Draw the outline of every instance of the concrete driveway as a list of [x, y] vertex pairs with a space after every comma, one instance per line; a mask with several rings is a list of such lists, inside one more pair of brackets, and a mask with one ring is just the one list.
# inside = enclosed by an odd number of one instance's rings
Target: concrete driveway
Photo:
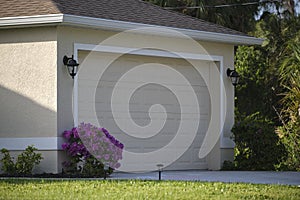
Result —
[[[162, 180], [174, 180], [197, 181], [219, 182], [238, 183], [244, 183], [267, 184], [271, 184], [294, 185], [298, 185], [300, 188], [300, 172], [284, 172], [262, 171], [162, 171]], [[129, 179], [152, 180], [158, 180], [158, 172], [138, 173], [126, 173], [116, 172], [111, 175], [110, 179]]]

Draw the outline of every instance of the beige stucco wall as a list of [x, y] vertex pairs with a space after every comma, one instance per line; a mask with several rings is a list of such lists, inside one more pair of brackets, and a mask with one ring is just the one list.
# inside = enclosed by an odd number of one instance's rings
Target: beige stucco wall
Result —
[[0, 97], [0, 107], [1, 111], [0, 120], [0, 137], [48, 137], [57, 135], [56, 129], [57, 96], [56, 73], [56, 54], [55, 28], [34, 28], [31, 29], [0, 30]]
[[[23, 144], [17, 148], [21, 150], [25, 146], [33, 144], [32, 142], [38, 142], [38, 138], [51, 137], [57, 137], [57, 44], [56, 27], [39, 27], [34, 28], [23, 28], [0, 30], [0, 144], [2, 138], [6, 138], [8, 148], [21, 138], [27, 138], [28, 144]], [[43, 150], [42, 146], [39, 150], [43, 153], [44, 158], [40, 165], [36, 168], [36, 172], [58, 172], [57, 146], [54, 145], [52, 149]], [[12, 154], [21, 153], [21, 151], [12, 151]]]
[[62, 134], [64, 130], [69, 129], [73, 127], [73, 117], [72, 106], [73, 96], [73, 80], [68, 73], [66, 68], [63, 64], [63, 58], [66, 54], [69, 57], [73, 55], [74, 43], [84, 43], [97, 44], [106, 38], [115, 33], [111, 32], [101, 31], [91, 29], [73, 28], [71, 27], [59, 26], [57, 30], [58, 36], [58, 46], [57, 50], [58, 72], [57, 76], [58, 86], [58, 97], [59, 95], [58, 102], [58, 122], [57, 126], [58, 134]]

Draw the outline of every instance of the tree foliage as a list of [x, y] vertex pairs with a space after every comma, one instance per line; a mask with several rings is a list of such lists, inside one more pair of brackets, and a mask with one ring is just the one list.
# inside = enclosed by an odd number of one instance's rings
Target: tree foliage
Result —
[[273, 121], [277, 127], [274, 134], [278, 134], [280, 138], [280, 142], [284, 145], [287, 156], [279, 165], [279, 169], [300, 170], [299, 164], [300, 156], [300, 129], [299, 125], [300, 115], [298, 111], [300, 103], [300, 58], [300, 45], [299, 41], [300, 33], [300, 17], [285, 14], [289, 17], [282, 17], [282, 15], [268, 13], [263, 15], [262, 19], [256, 23], [256, 28], [252, 33], [254, 36], [264, 38], [265, 40], [262, 46], [239, 47], [236, 53], [236, 68], [245, 80], [236, 90], [237, 99], [236, 105], [238, 111], [237, 116], [240, 117], [250, 115], [255, 112], [259, 112], [268, 119]]
[[[215, 1], [207, 0], [144, 0], [153, 3], [162, 7], [176, 11], [195, 17], [211, 22], [225, 26], [246, 33], [254, 28], [255, 21], [254, 17], [257, 13], [259, 4], [248, 4], [246, 7], [240, 4], [245, 3], [257, 2], [257, 0], [249, 0], [245, 1], [239, 0], [213, 0]], [[233, 5], [231, 6], [225, 6], [227, 5]]]
[[[241, 75], [242, 79], [241, 85], [237, 88], [236, 92], [237, 100], [236, 104], [241, 114], [249, 114], [259, 112], [265, 116], [272, 120], [276, 120], [276, 124], [281, 123], [278, 118], [278, 112], [282, 110], [284, 106], [280, 100], [283, 97], [278, 94], [285, 93], [289, 84], [285, 80], [291, 80], [291, 72], [299, 70], [299, 63], [296, 57], [300, 55], [294, 47], [299, 46], [300, 22], [299, 16], [292, 19], [284, 19], [274, 14], [265, 15], [261, 20], [257, 22], [255, 30], [251, 34], [257, 37], [264, 38], [265, 40], [262, 46], [241, 46], [237, 48], [235, 60], [235, 66], [237, 70]], [[290, 55], [295, 55], [292, 59]]]
[[289, 170], [296, 170], [300, 171], [300, 40], [300, 29], [295, 33], [297, 33], [294, 38], [291, 38], [287, 43], [286, 49], [284, 51], [283, 58], [279, 69], [280, 73], [280, 79], [281, 85], [285, 88], [285, 92], [281, 95], [284, 97], [280, 100], [283, 106], [281, 113], [282, 126], [278, 127], [277, 131], [283, 142], [288, 153], [288, 157], [283, 163], [283, 167]]
[[264, 116], [269, 119], [276, 119], [276, 113], [273, 108], [273, 107], [279, 99], [276, 93], [272, 83], [276, 82], [275, 76], [265, 76], [270, 73], [266, 67], [268, 61], [266, 56], [267, 52], [263, 51], [259, 48], [252, 46], [241, 46], [237, 48], [235, 59], [236, 64], [235, 65], [236, 69], [242, 78], [239, 85], [236, 89], [236, 105], [238, 112], [242, 115], [236, 115], [239, 117], [247, 116], [257, 112], [259, 112]]

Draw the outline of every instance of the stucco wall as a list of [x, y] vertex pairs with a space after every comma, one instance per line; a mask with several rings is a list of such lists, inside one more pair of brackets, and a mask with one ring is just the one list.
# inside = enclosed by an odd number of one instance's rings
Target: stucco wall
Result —
[[58, 134], [61, 135], [64, 130], [72, 128], [74, 123], [73, 118], [72, 106], [73, 98], [73, 80], [68, 73], [66, 67], [63, 63], [63, 58], [66, 54], [69, 57], [73, 55], [74, 43], [84, 43], [97, 44], [106, 38], [114, 34], [113, 32], [99, 31], [91, 29], [73, 28], [71, 27], [59, 26], [57, 30], [58, 36], [57, 60], [58, 70], [57, 78], [58, 84], [58, 108], [58, 122], [57, 126]]
[[[0, 148], [6, 147], [10, 150], [22, 150], [27, 146], [32, 144], [40, 150], [45, 158], [41, 165], [44, 171], [53, 172], [57, 172], [57, 153], [52, 150], [57, 150], [57, 144], [54, 142], [52, 147], [46, 149], [40, 145], [39, 138], [57, 138], [57, 56], [56, 27], [42, 28], [25, 28], [0, 30], [0, 126]], [[21, 141], [22, 144], [15, 144]], [[27, 138], [23, 141], [21, 138]]]
[[[53, 29], [38, 29], [26, 30], [28, 29], [4, 30], [0, 30], [0, 88], [1, 92], [0, 105], [1, 112], [0, 119], [0, 137], [45, 137], [56, 136], [57, 89], [56, 80], [56, 44]], [[48, 41], [45, 41], [45, 37], [49, 39]]]

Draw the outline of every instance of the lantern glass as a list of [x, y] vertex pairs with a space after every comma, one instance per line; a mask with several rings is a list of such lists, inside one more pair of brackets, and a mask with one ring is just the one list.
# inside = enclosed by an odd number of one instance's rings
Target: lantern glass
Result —
[[67, 65], [68, 71], [71, 76], [73, 73], [73, 66], [71, 66]]
[[228, 68], [227, 71], [227, 75], [230, 79], [233, 85], [233, 86], [237, 86], [238, 85], [240, 76], [239, 75], [235, 70], [232, 70]]
[[231, 77], [231, 81], [234, 86], [238, 85], [239, 81], [239, 76], [233, 76], [235, 77]]
[[66, 66], [71, 77], [74, 79], [75, 75], [76, 76], [78, 68], [78, 64], [79, 65], [76, 61], [73, 56], [70, 58], [69, 59], [66, 55], [65, 57], [64, 55], [63, 62]]

